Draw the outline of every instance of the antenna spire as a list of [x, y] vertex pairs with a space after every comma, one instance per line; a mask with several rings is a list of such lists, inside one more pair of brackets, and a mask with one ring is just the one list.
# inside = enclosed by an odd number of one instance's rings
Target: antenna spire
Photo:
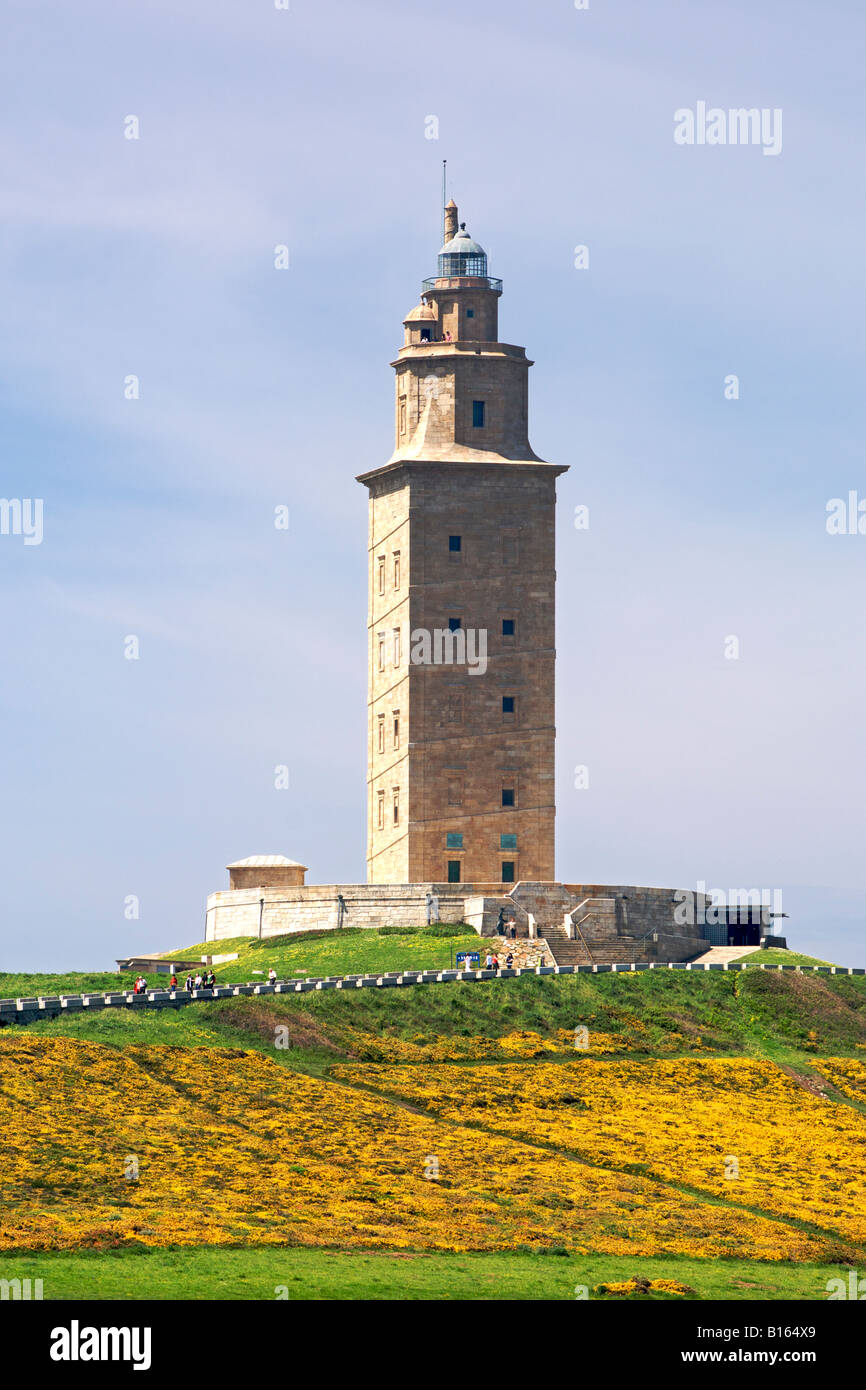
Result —
[[443, 159], [442, 184], [442, 199], [443, 237], [443, 245], [445, 238], [445, 224], [446, 184], [446, 170], [447, 160]]

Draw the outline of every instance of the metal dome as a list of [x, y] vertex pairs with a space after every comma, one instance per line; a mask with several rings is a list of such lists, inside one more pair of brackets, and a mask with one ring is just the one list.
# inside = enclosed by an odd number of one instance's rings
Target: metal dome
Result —
[[466, 223], [461, 223], [460, 229], [454, 237], [443, 245], [438, 257], [438, 269], [440, 277], [487, 277], [487, 258], [484, 249], [466, 232]]

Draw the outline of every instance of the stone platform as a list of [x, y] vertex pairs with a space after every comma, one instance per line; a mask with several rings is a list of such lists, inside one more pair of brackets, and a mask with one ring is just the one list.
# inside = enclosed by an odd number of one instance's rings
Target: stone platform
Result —
[[500, 883], [445, 883], [324, 885], [250, 884], [248, 877], [244, 886], [213, 893], [207, 898], [207, 942], [243, 936], [265, 938], [302, 932], [340, 928], [418, 927], [431, 920], [454, 923], [464, 922], [484, 938], [497, 936], [501, 909], [506, 920], [514, 918], [519, 940], [544, 938], [557, 964], [649, 960], [688, 961], [709, 948], [699, 926], [681, 925], [674, 917], [684, 895], [668, 888], [550, 882], [521, 882], [507, 888]]

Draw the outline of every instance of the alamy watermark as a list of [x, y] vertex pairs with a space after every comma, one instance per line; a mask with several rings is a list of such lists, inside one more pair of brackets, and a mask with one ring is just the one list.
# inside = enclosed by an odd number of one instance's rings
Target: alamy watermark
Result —
[[44, 504], [43, 499], [20, 498], [0, 498], [0, 536], [23, 536], [25, 545], [40, 545], [43, 539], [43, 514]]
[[707, 888], [705, 881], [698, 881], [695, 891], [677, 890], [674, 894], [675, 907], [674, 920], [677, 925], [720, 925], [726, 922], [728, 909], [747, 910], [750, 916], [768, 926], [774, 916], [782, 916], [782, 889], [754, 888], [747, 889], [735, 888], [726, 889]]
[[487, 629], [460, 628], [454, 629], [415, 629], [411, 631], [409, 659], [411, 665], [446, 665], [467, 666], [469, 675], [483, 675], [487, 668]]
[[782, 108], [723, 108], [708, 106], [706, 101], [698, 100], [694, 109], [680, 108], [674, 112], [674, 142], [680, 145], [761, 145], [763, 155], [778, 155], [782, 149]]

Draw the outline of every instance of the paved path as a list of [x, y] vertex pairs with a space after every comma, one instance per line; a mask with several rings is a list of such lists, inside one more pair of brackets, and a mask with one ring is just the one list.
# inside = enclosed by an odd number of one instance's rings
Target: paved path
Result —
[[742, 959], [747, 956], [761, 950], [760, 946], [745, 947], [741, 946], [714, 946], [693, 961], [694, 965], [728, 963]]
[[42, 1019], [112, 1008], [150, 1009], [177, 1008], [196, 1002], [250, 995], [283, 995], [317, 990], [398, 987], [454, 982], [468, 983], [499, 978], [515, 978], [527, 975], [618, 974], [649, 970], [674, 970], [691, 971], [755, 969], [841, 975], [866, 975], [866, 968], [824, 967], [731, 962], [710, 963], [686, 962], [657, 963], [637, 962], [629, 964], [538, 966], [533, 968], [461, 971], [457, 970], [394, 972], [377, 975], [348, 976], [260, 983], [229, 984], [188, 992], [153, 989], [139, 995], [124, 991], [103, 993], [0, 999], [0, 1026], [11, 1023], [28, 1023]]

